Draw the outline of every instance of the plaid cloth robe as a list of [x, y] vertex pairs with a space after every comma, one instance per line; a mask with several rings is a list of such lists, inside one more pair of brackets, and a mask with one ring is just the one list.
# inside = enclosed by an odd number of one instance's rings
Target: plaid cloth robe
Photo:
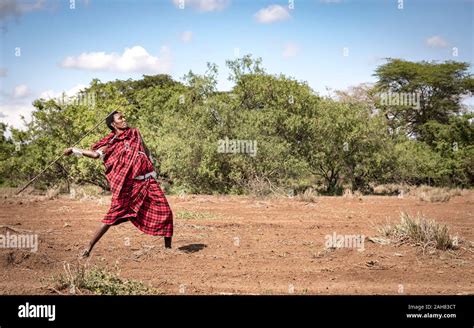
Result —
[[114, 225], [129, 220], [140, 230], [147, 234], [171, 237], [173, 233], [173, 214], [164, 194], [156, 180], [152, 177], [145, 180], [136, 180], [135, 177], [154, 171], [153, 164], [145, 153], [138, 128], [128, 128], [121, 135], [117, 136], [112, 132], [92, 146], [92, 150], [96, 150], [102, 147], [107, 146], [104, 156], [105, 173], [109, 183], [112, 194], [111, 207], [102, 222], [109, 225]]

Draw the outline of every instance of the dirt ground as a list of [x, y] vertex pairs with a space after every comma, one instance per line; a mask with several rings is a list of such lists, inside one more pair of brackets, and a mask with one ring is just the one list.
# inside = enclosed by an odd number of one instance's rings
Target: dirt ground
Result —
[[[474, 190], [461, 196], [457, 196], [444, 203], [427, 203], [414, 198], [390, 196], [336, 197], [318, 197], [315, 203], [307, 203], [288, 198], [259, 199], [241, 196], [168, 196], [169, 202], [176, 216], [172, 251], [164, 251], [163, 238], [144, 235], [129, 222], [111, 228], [97, 245], [89, 259], [79, 260], [78, 255], [90, 239], [108, 208], [109, 198], [75, 200], [65, 196], [50, 200], [29, 196], [19, 198], [2, 196], [0, 203], [0, 234], [13, 233], [33, 233], [39, 235], [39, 245], [37, 253], [22, 249], [0, 248], [0, 294], [53, 294], [46, 281], [63, 270], [63, 263], [74, 265], [82, 263], [120, 269], [120, 277], [145, 282], [165, 294], [441, 294], [474, 294], [473, 244], [474, 238], [473, 222]], [[459, 235], [464, 241], [460, 250], [454, 251], [423, 252], [420, 247], [393, 244], [385, 245], [364, 240], [364, 249], [351, 248], [325, 249], [326, 235], [363, 235], [367, 237], [380, 236], [375, 227], [388, 223], [399, 222], [401, 210], [411, 215], [422, 214], [429, 218], [448, 225], [452, 234]]]

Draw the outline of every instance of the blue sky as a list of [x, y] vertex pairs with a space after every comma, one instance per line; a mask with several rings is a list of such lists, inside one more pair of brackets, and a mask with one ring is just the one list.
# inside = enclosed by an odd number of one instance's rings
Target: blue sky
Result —
[[[178, 80], [190, 70], [204, 74], [207, 62], [217, 63], [220, 71], [218, 89], [227, 91], [232, 87], [224, 61], [250, 53], [255, 57], [262, 57], [264, 66], [269, 73], [276, 74], [281, 73], [306, 82], [317, 92], [327, 95], [326, 88], [340, 89], [366, 82], [374, 82], [373, 70], [384, 62], [383, 57], [393, 57], [416, 61], [425, 60], [454, 60], [472, 63], [474, 56], [474, 0], [295, 0], [291, 1], [241, 0], [123, 0], [114, 1], [95, 0], [2, 0], [0, 7], [0, 120], [15, 126], [21, 126], [20, 115], [28, 116], [33, 108], [30, 102], [39, 97], [54, 97], [64, 91], [72, 93], [89, 84], [94, 77], [104, 81], [119, 79], [138, 79], [144, 74], [168, 73]], [[17, 46], [21, 52], [20, 56], [14, 56]], [[455, 46], [459, 55], [452, 54]]]

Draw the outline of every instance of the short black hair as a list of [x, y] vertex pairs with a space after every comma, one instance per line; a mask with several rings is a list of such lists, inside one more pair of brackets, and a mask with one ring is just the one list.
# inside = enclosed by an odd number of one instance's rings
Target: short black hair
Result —
[[110, 130], [114, 131], [115, 130], [113, 126], [112, 125], [113, 121], [114, 123], [114, 115], [118, 113], [119, 113], [119, 112], [115, 110], [116, 111], [113, 111], [108, 117], [107, 115], [105, 122], [106, 120], [106, 125], [108, 126]]

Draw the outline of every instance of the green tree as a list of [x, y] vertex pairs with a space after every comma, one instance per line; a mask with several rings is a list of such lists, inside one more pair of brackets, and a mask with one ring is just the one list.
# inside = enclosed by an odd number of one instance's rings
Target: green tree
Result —
[[447, 124], [451, 115], [459, 113], [462, 107], [461, 102], [463, 96], [470, 95], [474, 92], [474, 80], [469, 71], [470, 63], [448, 61], [441, 63], [423, 61], [419, 62], [412, 62], [400, 59], [389, 58], [386, 63], [378, 67], [374, 74], [378, 79], [376, 86], [377, 91], [381, 93], [413, 94], [419, 96], [419, 107], [408, 104], [398, 105], [383, 104], [379, 105], [394, 130], [401, 127], [410, 135], [417, 137], [422, 137], [421, 126], [431, 120], [444, 124]]

